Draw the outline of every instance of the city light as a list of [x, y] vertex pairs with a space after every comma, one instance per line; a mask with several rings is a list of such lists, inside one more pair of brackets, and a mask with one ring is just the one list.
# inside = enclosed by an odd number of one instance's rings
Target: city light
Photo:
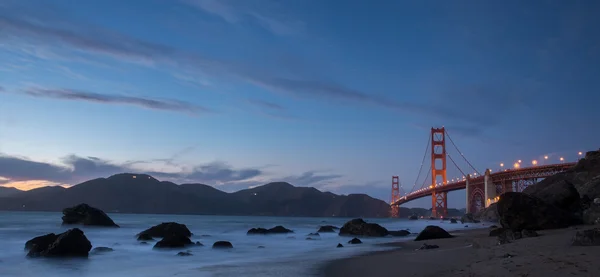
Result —
[[513, 167], [516, 169], [518, 169], [520, 166], [520, 164], [518, 163], [514, 163]]
[[532, 163], [534, 166], [537, 165], [538, 161], [537, 163], [537, 160], [533, 160]]

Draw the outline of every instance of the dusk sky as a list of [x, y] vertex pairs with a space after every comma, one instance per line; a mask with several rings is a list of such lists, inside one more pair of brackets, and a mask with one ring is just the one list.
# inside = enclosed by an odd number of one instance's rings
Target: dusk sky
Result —
[[[550, 160], [557, 163], [560, 156], [576, 161], [578, 152], [598, 149], [600, 132], [600, 1], [489, 1], [219, 0], [82, 1], [78, 0], [0, 0], [0, 184], [26, 189], [47, 185], [73, 185], [89, 179], [125, 172], [148, 173], [163, 181], [206, 183], [228, 192], [274, 181], [287, 181], [297, 186], [311, 186], [336, 193], [365, 193], [389, 202], [392, 175], [398, 175], [406, 191], [414, 185], [431, 128], [445, 126], [454, 142], [480, 172], [522, 159], [525, 164], [549, 154]], [[449, 207], [464, 208], [464, 190], [450, 194]], [[469, 168], [450, 143], [447, 149], [464, 171]], [[408, 204], [430, 208], [430, 197]], [[449, 179], [461, 175], [449, 162]], [[430, 157], [425, 158], [424, 171], [428, 169]]]

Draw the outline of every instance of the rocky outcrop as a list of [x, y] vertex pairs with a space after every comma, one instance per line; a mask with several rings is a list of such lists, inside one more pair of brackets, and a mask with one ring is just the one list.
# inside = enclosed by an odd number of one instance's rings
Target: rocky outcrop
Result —
[[565, 180], [563, 176], [562, 175], [549, 177], [550, 181], [542, 182], [529, 186], [522, 192], [541, 199], [542, 199], [546, 202], [559, 208], [567, 211], [576, 212], [580, 211], [581, 207], [580, 195], [575, 187], [569, 180]]
[[486, 208], [478, 212], [473, 215], [474, 219], [481, 221], [490, 222], [498, 222], [499, 220], [499, 216], [497, 210], [497, 203], [492, 203]]
[[460, 220], [462, 224], [467, 223], [479, 223], [480, 221], [474, 218], [476, 217], [471, 213], [466, 213], [468, 214], [463, 215]]
[[179, 252], [178, 251], [177, 256], [192, 256], [194, 255], [190, 252], [188, 251], [186, 252]]
[[357, 238], [354, 238], [349, 241], [347, 242], [350, 244], [361, 244], [362, 242], [361, 240]]
[[339, 229], [338, 227], [330, 225], [326, 225], [324, 226], [320, 226], [320, 227], [317, 232], [319, 233], [326, 232], [336, 232], [337, 229]]
[[144, 234], [139, 234], [137, 238], [138, 241], [150, 241], [154, 240], [153, 237], [146, 233], [142, 233]]
[[497, 207], [501, 225], [506, 229], [514, 231], [520, 231], [525, 229], [538, 230], [562, 228], [581, 223], [581, 220], [571, 213], [561, 209], [542, 200], [524, 193], [512, 192], [507, 192], [502, 195], [497, 203]]
[[29, 251], [27, 255], [29, 257], [87, 257], [92, 247], [90, 242], [79, 228], [74, 228], [58, 235], [53, 234], [37, 237], [27, 242], [25, 246]]
[[155, 237], [162, 238], [172, 236], [176, 236], [185, 237], [189, 238], [192, 234], [185, 224], [181, 224], [174, 222], [166, 222], [152, 227], [138, 234], [138, 240], [147, 240], [148, 237]]
[[573, 239], [572, 244], [572, 245], [577, 246], [600, 246], [600, 228], [595, 228], [586, 230], [578, 231], [577, 231]]
[[435, 239], [452, 238], [453, 236], [443, 229], [437, 226], [430, 225], [425, 228], [425, 229], [421, 231], [415, 239], [415, 241], [428, 240]]
[[63, 211], [62, 224], [66, 225], [73, 224], [81, 224], [89, 226], [98, 226], [115, 227], [119, 227], [112, 219], [101, 210], [90, 206], [86, 204], [80, 204], [70, 208], [65, 208]]
[[173, 235], [166, 236], [161, 240], [157, 242], [154, 246], [154, 248], [181, 248], [193, 245], [193, 242], [187, 237], [183, 235], [179, 234], [171, 234]]
[[233, 245], [228, 241], [218, 241], [213, 244], [212, 248], [225, 249], [233, 248]]
[[337, 248], [340, 248], [344, 246], [340, 243], [338, 243]]
[[343, 225], [339, 232], [339, 235], [344, 236], [360, 236], [381, 237], [386, 236], [389, 234], [388, 230], [381, 226], [377, 224], [373, 223], [368, 223], [361, 219], [357, 218], [349, 221]]
[[249, 230], [248, 229], [247, 235], [257, 235], [276, 234], [284, 234], [293, 233], [293, 231], [282, 226], [276, 226], [274, 227], [269, 229], [261, 228], [253, 228]]
[[389, 231], [389, 235], [394, 236], [402, 237], [410, 235], [410, 231], [406, 230], [401, 230], [397, 231]]

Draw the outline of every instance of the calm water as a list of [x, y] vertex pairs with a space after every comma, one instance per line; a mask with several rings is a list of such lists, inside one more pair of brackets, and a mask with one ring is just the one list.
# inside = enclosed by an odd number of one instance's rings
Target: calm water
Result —
[[[61, 213], [7, 212], [0, 212], [0, 236], [2, 243], [0, 250], [0, 276], [74, 276], [122, 277], [141, 276], [196, 276], [313, 276], [317, 274], [317, 267], [324, 261], [369, 251], [383, 250], [376, 243], [401, 240], [396, 238], [363, 239], [363, 245], [349, 245], [345, 243], [350, 239], [333, 234], [324, 233], [319, 240], [305, 240], [308, 233], [317, 231], [318, 226], [328, 224], [341, 227], [349, 218], [303, 218], [162, 215], [109, 214], [121, 228], [115, 229], [81, 227], [94, 247], [104, 246], [113, 248], [114, 252], [92, 255], [87, 259], [28, 259], [24, 250], [24, 243], [33, 237], [53, 232], [58, 233], [68, 229], [61, 225]], [[169, 221], [186, 224], [194, 234], [192, 240], [201, 242], [206, 246], [190, 248], [194, 256], [179, 257], [175, 254], [181, 250], [158, 251], [152, 249], [153, 244], [143, 245], [136, 241], [135, 234], [154, 225]], [[445, 222], [420, 220], [412, 221], [401, 219], [372, 219], [367, 221], [378, 223], [391, 230], [407, 229], [416, 233], [429, 224], [436, 224], [448, 230], [466, 228], [461, 224], [452, 224]], [[291, 235], [246, 236], [247, 230], [254, 227], [264, 227], [269, 228], [279, 224], [296, 232]], [[216, 240], [226, 240], [232, 242], [234, 249], [228, 250], [214, 250], [210, 247]], [[344, 244], [345, 248], [335, 248], [338, 243]], [[470, 224], [469, 228], [477, 228], [476, 224]]]

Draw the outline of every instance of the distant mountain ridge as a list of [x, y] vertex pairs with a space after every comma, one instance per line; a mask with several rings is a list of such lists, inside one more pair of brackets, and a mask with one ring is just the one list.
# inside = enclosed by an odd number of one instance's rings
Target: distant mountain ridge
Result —
[[[221, 191], [211, 186], [202, 184], [177, 184], [166, 181], [160, 181], [149, 175], [141, 174], [122, 173], [105, 178], [93, 179], [68, 188], [58, 187], [44, 187], [27, 191], [6, 188], [0, 191], [0, 210], [17, 211], [62, 211], [63, 208], [85, 203], [109, 212], [152, 214], [188, 214], [223, 215], [289, 216], [326, 217], [332, 216], [341, 217], [388, 217], [390, 211], [389, 204], [381, 200], [362, 194], [337, 195], [330, 192], [322, 192], [312, 187], [297, 187], [285, 182], [274, 182], [253, 188], [230, 193]], [[428, 216], [429, 210], [416, 208], [412, 209], [400, 207], [400, 217], [405, 218], [413, 214]]]

